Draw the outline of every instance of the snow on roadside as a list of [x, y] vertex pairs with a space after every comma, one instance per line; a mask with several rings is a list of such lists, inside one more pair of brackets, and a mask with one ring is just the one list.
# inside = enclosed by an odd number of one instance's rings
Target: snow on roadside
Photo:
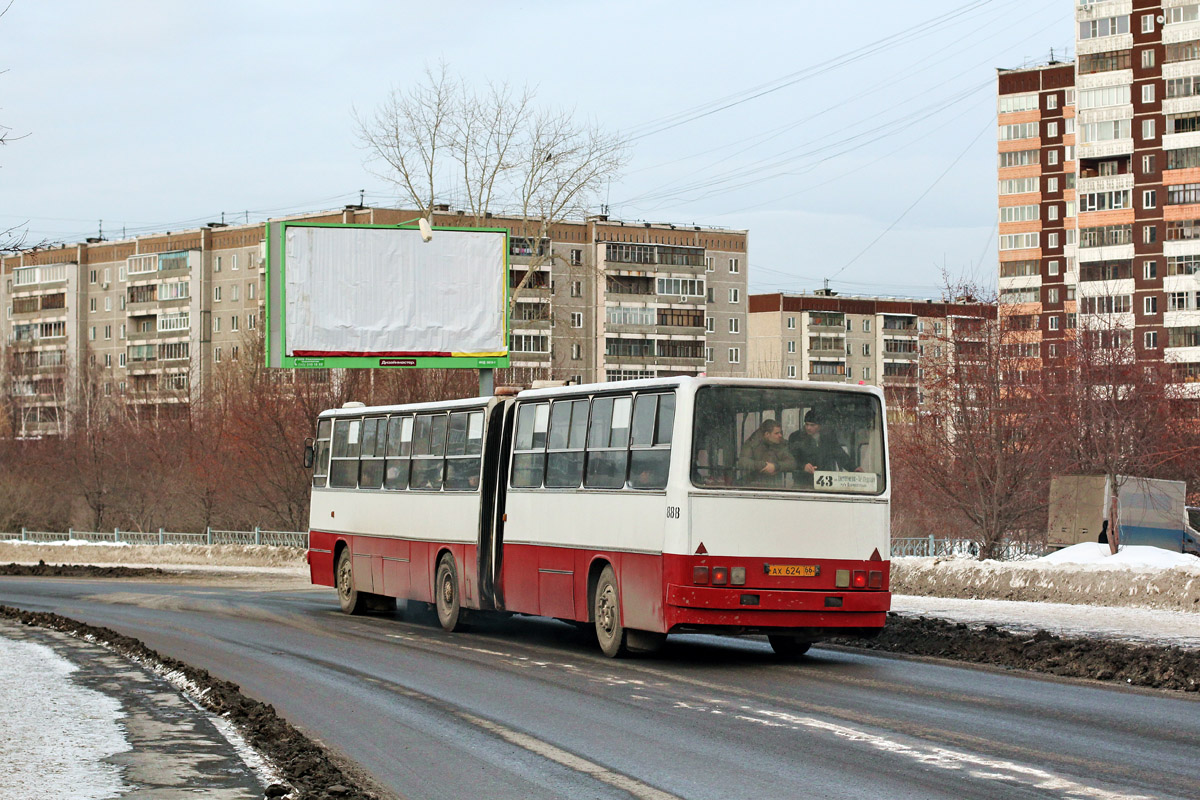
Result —
[[1085, 542], [1039, 559], [1021, 562], [980, 561], [964, 558], [897, 558], [892, 561], [892, 592], [901, 595], [1042, 602], [1163, 609], [1200, 614], [1200, 558], [1149, 547], [1129, 547], [1114, 555], [1105, 555], [1106, 548]]
[[116, 765], [103, 760], [131, 748], [118, 722], [124, 715], [118, 700], [74, 683], [68, 676], [78, 669], [48, 646], [0, 637], [0, 763], [4, 764], [6, 797], [15, 800], [56, 800], [67, 797], [88, 800], [119, 797], [127, 788]]
[[991, 624], [1009, 630], [1032, 633], [1041, 630], [1064, 636], [1104, 637], [1140, 644], [1151, 644], [1200, 650], [1200, 619], [1193, 613], [1157, 609], [1084, 605], [1057, 603], [892, 595], [892, 610], [904, 616], [927, 616], [974, 625]]

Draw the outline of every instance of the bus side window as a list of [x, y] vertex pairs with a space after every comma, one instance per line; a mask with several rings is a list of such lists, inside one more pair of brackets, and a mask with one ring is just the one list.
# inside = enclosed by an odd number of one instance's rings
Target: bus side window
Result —
[[628, 458], [629, 431], [631, 419], [632, 397], [594, 398], [592, 405], [592, 415], [588, 438], [585, 486], [591, 488], [620, 488], [625, 487]]
[[357, 484], [361, 425], [363, 421], [356, 419], [337, 419], [334, 424], [332, 444], [332, 459], [329, 477], [329, 486], [335, 488], [355, 488]]
[[666, 487], [669, 472], [671, 435], [674, 416], [674, 395], [667, 394], [655, 395], [642, 394], [636, 398], [633, 419], [629, 479], [631, 487], [637, 489], [661, 489]]
[[588, 400], [579, 400], [559, 400], [554, 403], [551, 412], [546, 476], [545, 483], [548, 488], [577, 488], [583, 477], [584, 455], [588, 416]]
[[315, 458], [313, 480], [313, 487], [325, 487], [329, 466], [330, 444], [332, 433], [332, 420], [328, 419], [319, 420], [318, 425], [315, 452]]
[[442, 487], [447, 418], [446, 414], [417, 415], [414, 432], [412, 474], [410, 488], [438, 490]]
[[413, 429], [413, 417], [392, 416], [387, 425], [387, 441], [384, 488], [392, 490], [400, 490], [408, 487]]
[[545, 467], [545, 453], [549, 415], [549, 405], [545, 403], [527, 403], [521, 405], [518, 410], [512, 467], [511, 485], [516, 488], [541, 488]]
[[483, 426], [483, 411], [459, 412], [450, 414], [446, 451], [446, 473], [445, 486], [447, 490], [473, 491], [478, 489], [481, 458]]
[[379, 489], [382, 484], [384, 473], [384, 458], [386, 439], [387, 419], [375, 417], [364, 420], [362, 437], [360, 466], [358, 484], [360, 488]]

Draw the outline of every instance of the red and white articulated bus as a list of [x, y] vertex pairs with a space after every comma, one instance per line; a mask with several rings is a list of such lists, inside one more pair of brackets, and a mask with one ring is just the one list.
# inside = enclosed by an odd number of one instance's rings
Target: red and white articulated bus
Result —
[[455, 631], [470, 613], [497, 611], [591, 623], [605, 655], [656, 648], [671, 633], [766, 634], [777, 654], [798, 658], [816, 641], [834, 636], [871, 636], [881, 631], [889, 605], [889, 497], [887, 445], [882, 393], [874, 387], [773, 380], [680, 377], [528, 390], [512, 395], [390, 407], [346, 407], [318, 415], [308, 556], [313, 584], [336, 587], [343, 611], [353, 614], [400, 599], [434, 605], [442, 627]]

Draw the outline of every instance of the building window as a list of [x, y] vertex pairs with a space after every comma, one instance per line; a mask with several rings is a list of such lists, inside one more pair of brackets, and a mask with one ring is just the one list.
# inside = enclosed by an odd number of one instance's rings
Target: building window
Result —
[[862, 346], [862, 355], [865, 357], [869, 357], [871, 354], [871, 347], [869, 343], [864, 343]]
[[1146, 119], [1142, 121], [1142, 140], [1147, 141], [1152, 140], [1155, 136], [1155, 119]]
[[1144, 345], [1145, 349], [1157, 349], [1157, 331], [1147, 331], [1144, 335]]
[[1047, 244], [1048, 248], [1053, 249], [1058, 248], [1059, 244], [1059, 234], [1056, 232], [1052, 233], [1049, 233], [1047, 237]]
[[583, 316], [582, 312], [572, 312], [570, 316], [570, 324], [572, 328], [583, 328]]
[[1143, 103], [1154, 103], [1154, 85], [1151, 83], [1147, 83], [1142, 86], [1141, 97]]
[[119, 310], [126, 310], [126, 296], [123, 292], [119, 297]]
[[110, 312], [112, 309], [112, 299], [110, 296], [106, 296], [104, 300], [105, 310], [106, 312]]
[[118, 366], [122, 367], [126, 367], [126, 354], [122, 352], [118, 354]]
[[728, 360], [730, 364], [736, 364], [740, 363], [740, 348], [729, 348], [728, 353]]
[[705, 271], [710, 273], [715, 271], [715, 258], [710, 256], [705, 256]]
[[871, 323], [870, 319], [864, 319], [863, 322], [862, 329], [864, 333], [871, 331]]
[[571, 286], [570, 296], [577, 298], [582, 296], [582, 281], [572, 281]]
[[104, 363], [105, 367], [112, 367], [112, 358], [111, 354], [105, 354], [104, 359]]
[[222, 287], [218, 286], [214, 288], [214, 302], [220, 302], [222, 298]]
[[1157, 274], [1156, 261], [1153, 260], [1144, 261], [1143, 268], [1144, 278], [1148, 280], [1155, 279]]
[[571, 360], [581, 360], [582, 356], [582, 345], [577, 343], [571, 345]]
[[1157, 296], [1144, 296], [1144, 315], [1148, 316], [1157, 314]]
[[1057, 315], [1053, 315], [1048, 318], [1048, 329], [1054, 331], [1059, 330], [1059, 318]]
[[787, 352], [795, 354], [796, 350], [796, 344], [795, 340], [789, 340], [787, 343]]
[[221, 329], [221, 317], [213, 315], [214, 332], [220, 333]]
[[89, 340], [96, 340], [97, 327], [95, 326], [91, 326], [89, 332]]
[[1046, 109], [1051, 110], [1058, 108], [1058, 100], [1056, 94], [1048, 94], [1045, 99], [1045, 105]]
[[1143, 228], [1143, 243], [1154, 243], [1157, 237], [1156, 235], [1157, 229], [1155, 225], [1145, 225]]
[[1151, 209], [1156, 208], [1156, 190], [1143, 190], [1143, 209]]
[[795, 316], [787, 318], [787, 329], [795, 329], [796, 325]]
[[863, 367], [863, 380], [870, 380], [871, 376], [871, 371], [870, 367]]
[[1047, 164], [1052, 166], [1053, 165], [1057, 165], [1059, 157], [1056, 148], [1051, 150], [1047, 151]]
[[240, 286], [235, 284], [231, 288], [231, 301], [235, 302], [239, 300]]
[[1049, 220], [1053, 221], [1059, 219], [1059, 213], [1057, 205], [1050, 205], [1047, 209], [1047, 215]]
[[234, 332], [239, 331], [239, 316], [235, 315], [231, 317], [231, 323], [230, 330]]
[[121, 323], [119, 327], [119, 338], [123, 340], [126, 338], [126, 323]]
[[1059, 190], [1059, 182], [1057, 177], [1052, 177], [1047, 179], [1047, 193], [1057, 193]]
[[118, 281], [122, 282], [126, 280], [126, 266], [122, 265], [118, 267]]
[[1141, 63], [1143, 68], [1152, 68], [1155, 64], [1155, 59], [1154, 50], [1149, 48], [1141, 51]]
[[739, 302], [740, 298], [740, 290], [737, 288], [730, 288], [728, 295], [728, 302], [731, 304], [735, 304]]
[[89, 311], [93, 312], [97, 311], [97, 298], [89, 298]]
[[710, 347], [705, 347], [705, 363], [712, 363], [714, 359], [714, 348]]
[[1152, 33], [1154, 29], [1154, 14], [1144, 14], [1141, 18], [1141, 29], [1142, 33]]
[[222, 257], [216, 256], [214, 260], [213, 272], [220, 272], [222, 268]]
[[740, 271], [740, 259], [736, 258], [729, 258], [729, 274], [738, 274]]
[[1056, 138], [1058, 135], [1058, 122], [1049, 122], [1047, 125], [1047, 138]]
[[570, 264], [573, 266], [578, 266], [582, 264], [582, 249], [570, 249]]
[[787, 378], [796, 378], [796, 369], [795, 365], [788, 365], [787, 370]]
[[1156, 168], [1156, 159], [1155, 155], [1144, 155], [1142, 158], [1142, 173], [1145, 175], [1152, 174]]
[[256, 314], [251, 313], [247, 315], [247, 328], [252, 330], [256, 328]]
[[111, 340], [112, 336], [112, 325], [106, 325], [104, 329], [104, 336], [105, 340]]
[[89, 280], [90, 284], [95, 284], [97, 281], [97, 269], [91, 269], [89, 273]]
[[734, 334], [738, 334], [740, 331], [739, 318], [735, 317], [731, 317], [729, 320], [729, 333]]
[[705, 327], [706, 333], [715, 333], [715, 318], [709, 316], [705, 318]]
[[1056, 287], [1048, 289], [1047, 296], [1047, 303], [1051, 304], [1055, 304], [1059, 302], [1059, 289]]
[[[231, 347], [231, 360], [237, 361], [239, 356], [239, 346], [235, 345]], [[236, 263], [236, 255], [235, 259], [234, 263]]]
[[1057, 276], [1059, 273], [1059, 260], [1052, 260], [1048, 262], [1048, 275], [1053, 276]]
[[256, 293], [256, 286], [255, 282], [247, 282], [247, 299], [251, 300], [255, 299]]

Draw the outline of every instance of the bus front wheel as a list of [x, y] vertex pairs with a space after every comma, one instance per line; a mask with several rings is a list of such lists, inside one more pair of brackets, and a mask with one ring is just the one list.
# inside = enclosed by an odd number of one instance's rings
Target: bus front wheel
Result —
[[457, 576], [453, 556], [446, 553], [439, 562], [435, 582], [435, 601], [437, 614], [440, 624], [446, 631], [451, 632], [458, 630], [462, 627], [462, 615], [458, 587]]
[[787, 660], [795, 660], [805, 655], [811, 647], [812, 643], [793, 636], [783, 635], [768, 635], [768, 640], [775, 653], [781, 658]]
[[626, 652], [626, 634], [620, 620], [620, 604], [619, 591], [612, 566], [605, 566], [598, 581], [593, 602], [593, 612], [596, 635], [602, 652], [608, 657], [612, 658], [622, 655]]
[[349, 548], [344, 548], [338, 558], [335, 573], [335, 581], [341, 609], [347, 614], [356, 615], [364, 613], [366, 609], [366, 600], [365, 593], [358, 592], [353, 585], [353, 575], [352, 558]]

